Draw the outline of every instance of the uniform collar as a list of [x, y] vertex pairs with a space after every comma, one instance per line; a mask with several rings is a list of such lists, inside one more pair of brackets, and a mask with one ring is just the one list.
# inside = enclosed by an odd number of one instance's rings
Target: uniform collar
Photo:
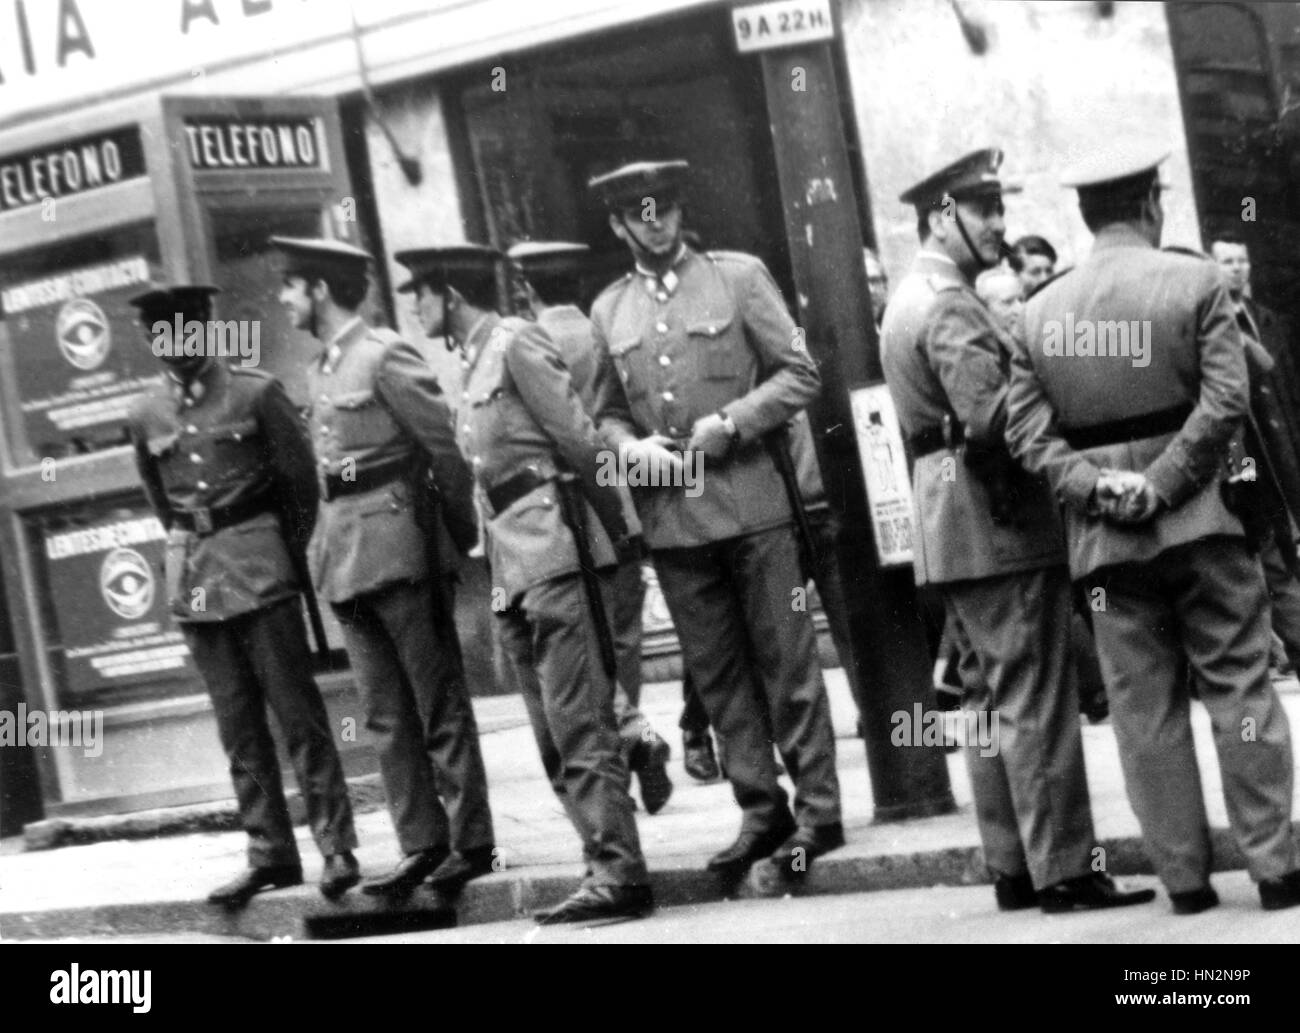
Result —
[[229, 371], [224, 363], [211, 356], [193, 379], [187, 381], [169, 369], [166, 373], [173, 398], [183, 407], [191, 407], [199, 403], [221, 383]]
[[1096, 252], [1116, 248], [1130, 248], [1134, 247], [1151, 249], [1155, 246], [1135, 227], [1126, 223], [1114, 223], [1103, 227], [1095, 234], [1092, 250]]
[[364, 331], [365, 325], [362, 317], [358, 314], [344, 324], [334, 335], [323, 349], [321, 364], [322, 372], [327, 375], [331, 373], [341, 359], [344, 346], [350, 343]]
[[913, 271], [927, 277], [937, 277], [941, 279], [965, 285], [969, 284], [956, 262], [947, 255], [937, 251], [924, 248], [916, 254], [913, 264]]
[[637, 263], [636, 272], [640, 278], [646, 290], [653, 295], [662, 290], [671, 295], [679, 284], [680, 276], [677, 270], [687, 259], [691, 253], [689, 248], [686, 244], [682, 243], [669, 268], [661, 275], [654, 272]]
[[473, 372], [491, 334], [502, 322], [500, 315], [489, 311], [482, 316], [471, 328], [467, 334], [463, 347], [462, 365], [466, 376]]

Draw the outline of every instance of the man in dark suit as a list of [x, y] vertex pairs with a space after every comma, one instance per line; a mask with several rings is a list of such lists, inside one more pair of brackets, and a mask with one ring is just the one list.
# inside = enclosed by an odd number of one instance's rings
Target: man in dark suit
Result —
[[285, 254], [284, 286], [279, 297], [295, 327], [313, 333], [323, 348], [308, 370], [311, 433], [322, 491], [320, 512], [307, 554], [318, 595], [329, 602], [340, 623], [365, 710], [366, 726], [376, 737], [387, 802], [404, 857], [392, 872], [366, 881], [362, 892], [399, 898], [427, 879], [437, 889], [454, 894], [468, 880], [493, 870], [494, 840], [483, 762], [451, 617], [451, 585], [428, 546], [440, 529], [423, 514], [424, 471], [429, 471], [441, 497], [441, 520], [464, 553], [475, 543], [470, 474], [455, 445], [451, 412], [433, 373], [420, 353], [391, 330], [369, 327], [357, 311], [367, 292], [367, 253], [340, 241], [271, 238]]
[[1195, 914], [1219, 903], [1210, 882], [1211, 844], [1191, 728], [1187, 665], [1195, 674], [1211, 719], [1231, 827], [1266, 909], [1300, 905], [1300, 871], [1290, 823], [1293, 771], [1288, 720], [1268, 677], [1268, 606], [1263, 576], [1224, 491], [1227, 457], [1248, 409], [1247, 369], [1235, 315], [1215, 264], [1200, 257], [1158, 250], [1163, 221], [1158, 167], [1165, 155], [1105, 151], [1063, 179], [1079, 191], [1080, 214], [1096, 238], [1089, 256], [1029, 299], [1026, 341], [1015, 353], [1006, 433], [1013, 452], [1032, 470], [1046, 475], [1065, 509], [1071, 571], [1094, 599], [1094, 628], [1129, 796], [1153, 861], [1177, 914]]
[[[213, 355], [187, 355], [160, 348], [168, 378], [139, 403], [128, 422], [138, 467], [149, 499], [169, 532], [166, 560], [170, 614], [178, 622], [210, 694], [219, 735], [228, 758], [242, 824], [249, 836], [249, 868], [208, 896], [210, 902], [238, 908], [261, 890], [302, 883], [302, 870], [266, 712], [269, 704], [284, 734], [315, 840], [325, 859], [320, 888], [332, 900], [359, 881], [353, 815], [340, 761], [313, 671], [301, 611], [298, 561], [316, 520], [317, 490], [308, 438], [297, 413], [278, 381], [257, 369], [229, 365]], [[146, 329], [192, 322], [209, 326], [214, 286], [172, 285], [153, 288], [131, 299]]]

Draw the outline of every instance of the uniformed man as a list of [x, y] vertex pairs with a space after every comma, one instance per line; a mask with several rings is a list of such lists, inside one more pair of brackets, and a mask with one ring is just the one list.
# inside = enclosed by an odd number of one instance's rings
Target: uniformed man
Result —
[[1246, 363], [1232, 307], [1212, 261], [1157, 250], [1163, 222], [1158, 166], [1165, 155], [1099, 150], [1097, 158], [1064, 178], [1078, 193], [1082, 217], [1096, 238], [1089, 257], [1041, 289], [1028, 303], [1026, 344], [1015, 356], [1007, 430], [1010, 446], [1030, 469], [1045, 473], [1064, 506], [1072, 571], [1095, 601], [1094, 626], [1130, 801], [1140, 822], [1147, 849], [1179, 915], [1200, 912], [1219, 902], [1210, 882], [1211, 845], [1191, 727], [1186, 666], [1194, 672], [1211, 719], [1230, 825], [1267, 909], [1300, 905], [1300, 874], [1291, 829], [1293, 766], [1288, 720], [1270, 683], [1267, 595], [1258, 562], [1246, 548], [1241, 520], [1225, 505], [1225, 459], [1248, 407]]
[[[387, 800], [403, 858], [392, 872], [363, 883], [363, 892], [400, 898], [426, 879], [438, 890], [452, 895], [470, 879], [493, 870], [494, 840], [483, 762], [456, 639], [451, 579], [442, 569], [446, 560], [430, 553], [447, 549], [445, 526], [463, 553], [473, 546], [476, 530], [470, 506], [471, 478], [456, 449], [449, 408], [432, 371], [420, 353], [390, 330], [369, 327], [357, 312], [366, 294], [368, 253], [341, 242], [272, 237], [286, 257], [280, 300], [296, 328], [309, 331], [322, 343], [321, 353], [309, 366], [310, 427], [322, 491], [319, 517], [308, 553], [314, 583], [339, 620], [364, 707], [367, 728], [375, 735]], [[442, 502], [434, 514], [426, 489], [430, 475]]]
[[349, 796], [322, 698], [314, 681], [301, 610], [300, 556], [315, 522], [317, 497], [308, 438], [298, 415], [278, 381], [257, 369], [228, 365], [213, 355], [181, 354], [182, 341], [159, 337], [154, 329], [193, 322], [210, 327], [215, 287], [190, 284], [154, 287], [131, 299], [167, 368], [167, 379], [138, 404], [129, 422], [137, 463], [148, 496], [169, 534], [165, 562], [170, 612], [179, 625], [209, 692], [221, 742], [227, 755], [242, 824], [249, 836], [249, 869], [207, 898], [214, 903], [238, 908], [261, 890], [301, 884], [302, 870], [266, 712], [269, 703], [285, 738], [313, 835], [325, 861], [319, 889], [328, 899], [336, 898], [361, 879], [352, 851], [357, 845]]
[[1004, 231], [999, 149], [972, 152], [932, 174], [899, 197], [917, 210], [921, 250], [891, 298], [883, 326], [883, 368], [911, 455], [915, 514], [914, 561], [917, 584], [938, 586], [960, 654], [965, 707], [998, 722], [998, 749], [991, 751], [968, 739], [966, 754], [985, 859], [995, 879], [995, 899], [1004, 911], [1038, 905], [1047, 912], [1120, 906], [1152, 900], [1155, 891], [1122, 892], [1103, 874], [1093, 871], [1094, 832], [1084, 765], [1074, 672], [1069, 657], [1071, 602], [1061, 525], [1047, 485], [1014, 466], [1003, 442], [1010, 340], [971, 287], [977, 273], [998, 263]]
[[[557, 241], [527, 241], [516, 244], [506, 252], [512, 268], [515, 313], [521, 317], [536, 320], [560, 351], [575, 389], [590, 415], [592, 411], [596, 359], [590, 321], [579, 307], [582, 265], [590, 250], [586, 244]], [[612, 575], [608, 600], [617, 674], [614, 707], [627, 766], [637, 776], [646, 812], [653, 815], [665, 806], [673, 789], [666, 767], [671, 750], [638, 708], [642, 683], [642, 621], [646, 590], [642, 573], [642, 556], [629, 556]], [[624, 485], [613, 485], [623, 503], [624, 515], [633, 534], [640, 535], [640, 527], [629, 489]]]
[[423, 324], [429, 334], [444, 334], [462, 350], [465, 372], [456, 441], [471, 464], [492, 578], [494, 601], [507, 666], [525, 702], [548, 778], [581, 838], [587, 871], [578, 891], [557, 906], [537, 913], [538, 922], [556, 923], [645, 914], [654, 908], [613, 712], [613, 656], [597, 569], [614, 568], [619, 554], [636, 555], [640, 545], [630, 535], [617, 494], [596, 490], [601, 444], [556, 346], [537, 325], [496, 313], [498, 251], [473, 244], [400, 252], [394, 258], [410, 269]]
[[[601, 430], [627, 467], [659, 472], [656, 486], [637, 489], [636, 500], [655, 568], [691, 673], [714, 728], [725, 743], [725, 766], [743, 816], [738, 840], [710, 860], [709, 867], [730, 881], [764, 858], [786, 877], [807, 870], [808, 861], [844, 843], [833, 734], [810, 613], [796, 602], [806, 588], [792, 522], [791, 498], [798, 495], [797, 483], [785, 483], [767, 443], [819, 390], [819, 375], [772, 279], [760, 259], [731, 251], [696, 252], [683, 243], [680, 192], [688, 164], [678, 162], [632, 164], [593, 179], [589, 185], [607, 205], [611, 230], [629, 247], [637, 268], [607, 288], [593, 304], [592, 317], [601, 363], [596, 387]], [[772, 735], [795, 784], [795, 815], [777, 779]], [[684, 489], [685, 476], [672, 476], [675, 467], [698, 459], [704, 464], [697, 491]], [[762, 716], [760, 692], [771, 716], [770, 731]]]

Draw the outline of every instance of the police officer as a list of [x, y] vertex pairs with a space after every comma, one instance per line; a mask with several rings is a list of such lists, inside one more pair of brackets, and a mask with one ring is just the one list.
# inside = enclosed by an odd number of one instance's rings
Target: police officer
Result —
[[998, 749], [991, 751], [968, 739], [966, 754], [985, 859], [995, 878], [995, 899], [1004, 911], [1039, 905], [1046, 912], [1120, 906], [1152, 900], [1155, 891], [1120, 892], [1106, 876], [1091, 869], [1095, 839], [1086, 780], [1073, 667], [1069, 661], [1071, 603], [1061, 526], [1047, 485], [1014, 466], [1003, 442], [1010, 340], [971, 287], [977, 273], [998, 263], [1004, 231], [999, 149], [972, 152], [922, 180], [899, 198], [917, 209], [921, 250], [892, 297], [883, 322], [882, 360], [886, 377], [914, 463], [912, 474], [915, 515], [914, 563], [917, 583], [937, 585], [961, 656], [965, 706], [998, 722]]
[[430, 335], [443, 333], [461, 349], [465, 371], [456, 440], [473, 468], [506, 664], [526, 704], [546, 773], [582, 840], [587, 872], [577, 892], [557, 906], [537, 913], [538, 922], [558, 923], [617, 916], [639, 917], [654, 908], [613, 713], [612, 654], [600, 584], [592, 583], [596, 569], [614, 567], [620, 552], [636, 556], [640, 545], [630, 535], [617, 494], [597, 491], [596, 476], [601, 442], [575, 391], [559, 350], [536, 324], [496, 314], [498, 251], [473, 245], [403, 251], [394, 257], [412, 271], [422, 323]]
[[[511, 265], [516, 315], [536, 320], [560, 351], [574, 387], [590, 415], [592, 411], [596, 359], [590, 322], [579, 307], [582, 265], [590, 250], [585, 244], [556, 241], [529, 241], [516, 244], [506, 252]], [[608, 604], [617, 671], [614, 707], [627, 766], [638, 778], [643, 802], [651, 816], [663, 808], [671, 795], [672, 784], [665, 767], [671, 750], [638, 708], [642, 683], [642, 618], [646, 594], [640, 556], [631, 556], [611, 575]], [[631, 533], [640, 535], [640, 524], [627, 486], [615, 483]]]
[[301, 589], [297, 561], [314, 525], [317, 496], [309, 441], [297, 413], [277, 380], [260, 370], [226, 364], [213, 355], [182, 353], [183, 340], [161, 337], [153, 331], [193, 323], [209, 328], [215, 287], [199, 285], [156, 286], [131, 299], [168, 370], [163, 384], [143, 398], [128, 421], [138, 467], [150, 501], [169, 532], [165, 566], [170, 613], [180, 626], [211, 697], [221, 743], [228, 759], [242, 823], [249, 836], [249, 869], [207, 898], [214, 903], [238, 908], [261, 890], [301, 884], [302, 870], [265, 709], [271, 707], [285, 738], [315, 840], [325, 859], [320, 888], [325, 897], [336, 898], [360, 880], [352, 809], [323, 700], [315, 684], [298, 595]]
[[[678, 162], [632, 164], [591, 180], [590, 186], [609, 208], [609, 226], [630, 249], [636, 269], [608, 287], [593, 304], [592, 319], [601, 361], [596, 395], [602, 431], [628, 466], [662, 471], [698, 452], [704, 456], [700, 492], [682, 490], [682, 482], [639, 489], [636, 499], [658, 578], [705, 708], [725, 747], [727, 774], [744, 817], [737, 841], [711, 859], [708, 866], [730, 881], [761, 858], [769, 858], [783, 875], [807, 869], [807, 861], [844, 843], [833, 734], [810, 614], [795, 602], [804, 588], [789, 499], [798, 486], [784, 483], [765, 441], [817, 394], [819, 376], [770, 275], [759, 258], [734, 252], [696, 252], [683, 242], [680, 196], [687, 163]], [[777, 779], [771, 735], [796, 785], [794, 817]], [[762, 715], [760, 692], [772, 719], [770, 733]]]
[[[404, 857], [393, 871], [362, 884], [363, 892], [400, 898], [425, 879], [442, 892], [455, 893], [468, 880], [493, 870], [494, 839], [482, 758], [452, 620], [451, 580], [429, 549], [447, 527], [463, 552], [473, 545], [469, 474], [455, 447], [450, 411], [432, 372], [420, 353], [390, 330], [369, 327], [357, 311], [366, 294], [368, 253], [341, 242], [273, 237], [286, 259], [280, 298], [295, 328], [310, 331], [323, 347], [308, 369], [312, 438], [322, 490], [320, 514], [307, 554], [316, 588], [338, 617], [363, 703], [367, 728], [375, 735], [389, 810]], [[424, 472], [427, 468], [441, 497], [441, 522], [430, 517]]]
[[1219, 901], [1210, 883], [1211, 845], [1192, 734], [1186, 666], [1190, 665], [1211, 718], [1230, 824], [1266, 909], [1300, 905], [1300, 874], [1291, 829], [1293, 766], [1288, 720], [1270, 683], [1267, 593], [1258, 562], [1245, 545], [1242, 522], [1225, 504], [1225, 458], [1249, 407], [1246, 362], [1232, 307], [1212, 261], [1157, 250], [1163, 222], [1158, 166], [1166, 155], [1099, 149], [1097, 158], [1064, 177], [1078, 191], [1081, 215], [1096, 239], [1089, 257], [1039, 290], [1026, 307], [1026, 344], [1015, 357], [1006, 434], [1013, 450], [1031, 470], [1044, 472], [1064, 505], [1072, 573], [1100, 603], [1092, 618], [1128, 792], [1153, 861], [1179, 915], [1203, 911]]

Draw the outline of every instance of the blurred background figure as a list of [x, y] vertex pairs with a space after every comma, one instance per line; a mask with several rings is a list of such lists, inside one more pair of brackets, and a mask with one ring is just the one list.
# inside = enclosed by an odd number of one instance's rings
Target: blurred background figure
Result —
[[873, 316], [878, 329], [882, 321], [888, 297], [888, 279], [883, 266], [875, 252], [869, 248], [863, 248], [865, 267], [868, 283]]
[[1019, 277], [1026, 297], [1055, 274], [1058, 255], [1051, 244], [1041, 236], [1033, 235], [1026, 235], [1019, 238], [1011, 247], [1011, 256], [1012, 267]]
[[997, 266], [982, 273], [977, 277], [974, 285], [977, 294], [989, 310], [1000, 327], [1004, 332], [1018, 340], [1023, 339], [1024, 327], [1024, 291], [1020, 277], [1011, 269], [1005, 266]]

